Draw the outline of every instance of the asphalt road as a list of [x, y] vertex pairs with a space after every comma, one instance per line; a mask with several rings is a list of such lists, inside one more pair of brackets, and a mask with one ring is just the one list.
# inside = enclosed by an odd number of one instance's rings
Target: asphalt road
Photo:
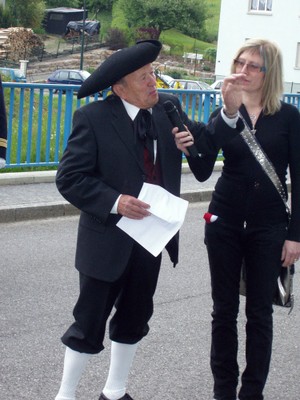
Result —
[[[0, 400], [54, 400], [61, 378], [64, 348], [60, 341], [60, 336], [72, 321], [72, 308], [78, 293], [78, 277], [73, 265], [78, 216], [0, 224], [1, 247], [0, 332]], [[209, 365], [210, 325], [211, 300], [207, 259], [203, 242], [203, 223], [202, 216], [207, 207], [207, 203], [194, 203], [189, 206], [186, 220], [181, 231], [181, 262], [174, 270], [164, 252], [162, 269], [155, 299], [155, 310], [149, 335], [140, 344], [130, 377], [128, 390], [135, 400], [212, 400], [212, 380]], [[276, 307], [274, 315], [274, 351], [270, 374], [265, 393], [265, 400], [300, 400], [300, 385], [298, 369], [300, 358], [299, 342], [300, 320], [300, 287], [299, 276], [296, 272], [295, 281], [296, 304], [292, 314], [288, 315], [287, 310]], [[77, 400], [97, 400], [104, 383], [108, 368], [109, 350], [109, 341], [105, 341], [107, 348], [99, 355], [93, 357], [88, 366], [79, 386]], [[241, 299], [241, 313], [239, 324], [241, 338], [240, 364], [243, 368], [244, 338], [243, 330], [245, 322], [243, 308], [245, 299]]]

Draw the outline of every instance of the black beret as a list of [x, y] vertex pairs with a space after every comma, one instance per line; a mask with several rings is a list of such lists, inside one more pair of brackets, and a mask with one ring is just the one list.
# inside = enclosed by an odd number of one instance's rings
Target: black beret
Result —
[[125, 76], [133, 72], [154, 61], [157, 57], [163, 45], [158, 40], [145, 40], [138, 42], [133, 46], [119, 50], [114, 53], [109, 57], [84, 81], [79, 90], [77, 95], [78, 99], [92, 95], [109, 87]]

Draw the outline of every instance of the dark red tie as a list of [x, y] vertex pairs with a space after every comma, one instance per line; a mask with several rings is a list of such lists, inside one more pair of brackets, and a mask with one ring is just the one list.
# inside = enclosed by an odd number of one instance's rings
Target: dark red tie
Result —
[[152, 183], [159, 183], [160, 179], [159, 167], [157, 163], [154, 164], [154, 145], [153, 140], [157, 140], [157, 134], [154, 128], [154, 125], [152, 115], [148, 110], [144, 109], [140, 109], [134, 121], [134, 129], [136, 137], [143, 145], [143, 154], [144, 164], [147, 175], [147, 182]]

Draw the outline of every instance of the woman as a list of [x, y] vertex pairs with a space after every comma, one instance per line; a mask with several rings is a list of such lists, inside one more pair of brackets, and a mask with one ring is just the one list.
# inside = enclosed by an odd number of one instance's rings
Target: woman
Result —
[[[239, 134], [223, 147], [224, 163], [222, 174], [216, 185], [206, 218], [205, 237], [210, 267], [213, 303], [212, 324], [211, 367], [214, 379], [214, 400], [236, 400], [239, 371], [237, 360], [238, 343], [237, 326], [237, 317], [239, 309], [239, 285], [242, 261], [245, 261], [247, 280], [246, 315], [246, 367], [242, 374], [238, 398], [242, 400], [261, 400], [269, 369], [272, 347], [272, 300], [276, 285], [276, 281], [281, 267], [290, 265], [298, 260], [300, 253], [300, 118], [298, 110], [293, 106], [280, 101], [283, 89], [282, 74], [282, 61], [280, 50], [270, 41], [258, 39], [247, 40], [238, 51], [232, 63], [232, 75], [224, 80], [222, 95], [226, 99], [226, 92], [231, 85], [236, 85], [236, 103], [220, 111], [232, 119], [236, 119], [237, 125], [244, 129], [243, 117], [271, 161], [287, 194], [286, 179], [287, 170], [289, 166], [292, 192], [291, 204], [292, 212], [289, 226], [285, 206], [275, 187], [251, 152]], [[192, 170], [197, 178], [196, 168]], [[214, 218], [207, 218], [211, 213]]]

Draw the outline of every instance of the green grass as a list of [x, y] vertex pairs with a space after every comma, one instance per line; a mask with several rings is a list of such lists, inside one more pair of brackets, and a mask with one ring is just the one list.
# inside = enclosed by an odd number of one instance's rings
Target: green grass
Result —
[[165, 31], [160, 35], [160, 39], [163, 44], [170, 46], [170, 55], [178, 55], [182, 56], [184, 52], [193, 52], [204, 53], [207, 48], [215, 47], [215, 45], [210, 43], [205, 42], [195, 39], [183, 34], [175, 29], [170, 29], [172, 30]]
[[208, 18], [206, 21], [206, 27], [207, 35], [210, 41], [203, 41], [192, 38], [183, 34], [175, 29], [170, 30], [162, 32], [160, 38], [163, 43], [171, 47], [171, 54], [178, 55], [182, 55], [183, 52], [195, 52], [195, 48], [200, 53], [204, 53], [206, 49], [211, 48], [215, 48], [218, 34], [219, 22], [220, 14], [221, 0], [206, 0], [206, 2], [208, 13]]
[[[34, 93], [33, 107], [32, 114], [30, 114], [30, 92], [26, 89], [21, 97], [21, 89], [14, 89], [15, 93], [13, 107], [9, 104], [9, 92], [6, 88], [5, 93], [5, 101], [7, 105], [7, 111], [8, 121], [12, 120], [12, 131], [10, 155], [10, 163], [14, 164], [30, 162], [35, 162], [38, 158], [40, 163], [51, 162], [55, 161], [55, 150], [57, 146], [57, 139], [59, 143], [60, 154], [63, 148], [63, 134], [66, 111], [66, 96], [56, 96], [50, 97], [48, 94], [43, 96], [43, 103], [40, 102], [40, 94], [37, 90]], [[41, 167], [31, 167], [23, 166], [22, 170], [42, 170]], [[73, 100], [72, 110], [76, 109], [76, 96]], [[49, 159], [46, 156], [46, 149], [50, 148]], [[20, 106], [23, 110], [22, 121], [20, 119]], [[13, 171], [21, 170], [12, 167]], [[48, 129], [50, 120], [51, 118], [50, 129]], [[50, 166], [44, 169], [52, 169]], [[8, 173], [11, 169], [5, 169]], [[28, 128], [31, 124], [31, 129]]]
[[206, 22], [206, 30], [209, 38], [211, 42], [216, 42], [217, 40], [219, 24], [220, 12], [221, 4], [221, 0], [208, 0], [206, 1], [209, 17]]

